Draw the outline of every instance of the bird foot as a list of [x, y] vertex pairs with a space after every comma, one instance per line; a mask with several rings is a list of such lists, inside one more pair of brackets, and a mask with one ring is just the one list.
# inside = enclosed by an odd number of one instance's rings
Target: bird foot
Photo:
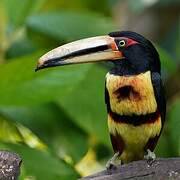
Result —
[[119, 152], [116, 152], [110, 160], [108, 160], [108, 162], [106, 164], [106, 169], [109, 171], [115, 169], [116, 169], [117, 165], [121, 165], [121, 161], [119, 158], [118, 160]]
[[148, 154], [144, 155], [144, 159], [146, 159], [149, 165], [153, 165], [151, 164], [155, 161], [156, 157], [155, 153], [148, 149], [147, 148], [147, 153]]

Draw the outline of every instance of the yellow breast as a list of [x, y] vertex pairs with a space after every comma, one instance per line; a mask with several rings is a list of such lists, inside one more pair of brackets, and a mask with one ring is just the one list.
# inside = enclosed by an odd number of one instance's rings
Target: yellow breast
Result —
[[161, 117], [159, 116], [157, 120], [153, 123], [148, 123], [137, 126], [131, 125], [132, 124], [120, 123], [116, 122], [110, 117], [112, 116], [108, 116], [108, 124], [109, 132], [112, 134], [116, 136], [116, 134], [120, 135], [124, 143], [124, 149], [120, 157], [123, 162], [129, 162], [133, 160], [143, 159], [144, 153], [144, 148], [146, 145], [149, 139], [159, 135], [161, 130]]
[[106, 87], [109, 93], [111, 110], [116, 113], [122, 115], [130, 115], [134, 114], [141, 115], [146, 115], [144, 114], [155, 112], [157, 108], [157, 104], [155, 98], [152, 84], [150, 71], [137, 75], [129, 76], [120, 76], [107, 73], [106, 78]]

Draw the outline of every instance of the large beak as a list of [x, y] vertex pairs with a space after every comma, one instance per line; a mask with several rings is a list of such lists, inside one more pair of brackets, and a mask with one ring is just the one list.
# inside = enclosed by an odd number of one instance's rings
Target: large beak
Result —
[[52, 50], [41, 57], [38, 62], [37, 68], [36, 70], [42, 69], [50, 67], [65, 65], [67, 64], [84, 63], [109, 60], [111, 61], [123, 58], [122, 53], [119, 51], [117, 46], [113, 37], [107, 36], [96, 36], [98, 37], [87, 38], [63, 45]]

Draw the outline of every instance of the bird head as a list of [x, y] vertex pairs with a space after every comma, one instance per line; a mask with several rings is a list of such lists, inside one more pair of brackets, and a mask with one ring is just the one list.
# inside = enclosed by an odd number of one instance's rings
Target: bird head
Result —
[[92, 62], [105, 61], [109, 61], [114, 62], [115, 66], [113, 70], [116, 74], [124, 72], [126, 74], [136, 74], [148, 71], [156, 72], [160, 72], [160, 62], [158, 53], [152, 43], [141, 35], [137, 33], [129, 31], [119, 31], [117, 32], [112, 32], [105, 36], [99, 36], [80, 40], [69, 43], [56, 48], [50, 51], [41, 57], [38, 62], [37, 68], [36, 70], [57, 66], [60, 66], [70, 64], [87, 63]]

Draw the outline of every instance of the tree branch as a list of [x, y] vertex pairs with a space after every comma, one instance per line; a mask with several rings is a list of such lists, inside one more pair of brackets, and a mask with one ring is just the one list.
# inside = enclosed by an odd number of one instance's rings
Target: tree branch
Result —
[[152, 180], [150, 179], [157, 180], [167, 180], [165, 179], [174, 180], [180, 180], [180, 158], [159, 158], [154, 161], [155, 162], [147, 163], [147, 160], [135, 161], [131, 163], [118, 166], [114, 169], [110, 171], [105, 170], [95, 174], [82, 178], [82, 180], [135, 180], [133, 179], [140, 180]]
[[20, 172], [21, 159], [20, 156], [12, 152], [6, 151], [0, 151], [0, 179], [3, 180], [17, 180]]

